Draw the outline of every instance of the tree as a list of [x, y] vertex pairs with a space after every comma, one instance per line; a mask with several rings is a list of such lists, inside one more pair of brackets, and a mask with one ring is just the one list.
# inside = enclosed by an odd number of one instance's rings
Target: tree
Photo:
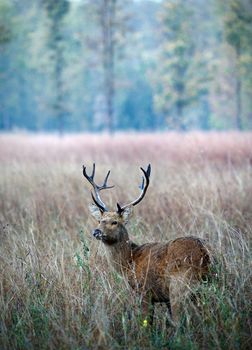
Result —
[[164, 1], [163, 10], [161, 17], [162, 35], [162, 42], [160, 50], [159, 63], [159, 74], [155, 84], [156, 86], [155, 102], [157, 109], [163, 113], [166, 117], [168, 125], [172, 128], [183, 130], [187, 129], [187, 119], [184, 111], [202, 96], [207, 93], [207, 84], [208, 78], [206, 75], [204, 56], [198, 54], [193, 38], [193, 26], [194, 24], [192, 19], [193, 13], [191, 4], [182, 0], [171, 0]]
[[[27, 92], [28, 88], [27, 79], [29, 75], [29, 72], [26, 47], [30, 45], [28, 31], [29, 24], [22, 19], [24, 15], [30, 14], [30, 8], [27, 9], [28, 0], [25, 0], [21, 2], [1, 0], [0, 3], [0, 69], [1, 73], [0, 76], [1, 80], [0, 87], [1, 111], [0, 112], [1, 116], [0, 127], [5, 130], [10, 130], [16, 127], [19, 128], [24, 127], [24, 118], [26, 118], [26, 123], [32, 121], [30, 126], [33, 128], [35, 119], [30, 117], [32, 113], [26, 113], [28, 109], [27, 100]], [[24, 42], [23, 38], [27, 38]]]
[[51, 63], [53, 67], [52, 72], [53, 78], [55, 85], [55, 100], [53, 106], [54, 113], [58, 121], [58, 129], [61, 136], [63, 134], [65, 117], [67, 113], [64, 100], [65, 96], [63, 76], [63, 72], [65, 64], [64, 57], [64, 46], [63, 23], [64, 18], [69, 10], [69, 4], [68, 0], [43, 0], [43, 3], [47, 12], [48, 17], [50, 20], [50, 26], [49, 33], [48, 46], [51, 51]]
[[117, 0], [103, 0], [101, 3], [100, 22], [102, 33], [102, 46], [103, 58], [104, 80], [104, 91], [107, 110], [107, 126], [111, 133], [114, 129], [114, 107], [115, 79], [114, 75], [115, 55], [115, 28], [116, 4]]
[[1, 1], [0, 4], [0, 57], [1, 55], [0, 66], [1, 76], [0, 83], [0, 96], [1, 100], [0, 117], [0, 129], [8, 129], [11, 127], [10, 123], [10, 119], [8, 113], [3, 102], [6, 98], [6, 87], [3, 83], [5, 77], [8, 73], [9, 67], [9, 59], [8, 50], [5, 49], [7, 45], [13, 38], [13, 32], [12, 25], [13, 27], [12, 13], [12, 9], [10, 4], [6, 1]]
[[[102, 82], [102, 94], [104, 97], [104, 103], [100, 104], [103, 106], [105, 104], [105, 108], [103, 107], [104, 120], [104, 127], [112, 133], [116, 127], [115, 104], [116, 65], [116, 61], [118, 57], [122, 58], [121, 52], [123, 51], [124, 39], [128, 30], [128, 14], [126, 10], [128, 1], [116, 0], [99, 0], [94, 2], [92, 1], [90, 5], [94, 11], [95, 20], [99, 30], [96, 38], [92, 37], [91, 41], [93, 46], [100, 54], [99, 58], [102, 68], [102, 73], [103, 77]], [[103, 99], [100, 95], [99, 100]]]
[[237, 129], [242, 129], [244, 124], [243, 117], [243, 99], [245, 87], [246, 82], [252, 82], [252, 76], [251, 72], [252, 60], [252, 4], [251, 0], [230, 0], [224, 5], [221, 3], [222, 14], [224, 22], [224, 35], [227, 43], [233, 47], [236, 63], [236, 70], [235, 74], [236, 80], [236, 86], [235, 90], [236, 98], [236, 120], [235, 122]]

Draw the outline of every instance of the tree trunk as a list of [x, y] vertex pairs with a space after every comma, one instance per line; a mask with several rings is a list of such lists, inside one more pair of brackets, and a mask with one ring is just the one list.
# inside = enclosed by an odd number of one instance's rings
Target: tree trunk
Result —
[[[56, 101], [55, 109], [58, 126], [58, 131], [60, 136], [63, 136], [64, 130], [64, 118], [63, 101], [64, 95], [63, 97], [62, 68], [62, 56], [60, 52], [58, 52], [56, 56], [57, 56], [57, 58], [55, 70], [55, 74], [56, 92]], [[57, 51], [60, 50], [58, 47]]]
[[241, 50], [240, 45], [239, 43], [236, 48], [237, 63], [237, 67], [236, 86], [236, 127], [238, 130], [242, 130], [242, 81], [240, 75], [239, 67]]
[[110, 133], [113, 133], [115, 125], [114, 120], [114, 97], [115, 93], [114, 82], [114, 71], [115, 49], [115, 37], [114, 39], [115, 31], [115, 12], [116, 0], [103, 0], [103, 9], [101, 13], [101, 22], [103, 38], [103, 59], [104, 81], [104, 92], [106, 107], [106, 113], [107, 117], [106, 123], [106, 127]]
[[180, 101], [177, 101], [176, 108], [177, 106], [177, 129], [180, 131], [185, 131], [186, 129], [186, 128], [184, 120], [184, 109]]
[[55, 56], [54, 78], [56, 91], [55, 92], [55, 113], [57, 121], [58, 127], [59, 136], [62, 137], [64, 132], [64, 117], [65, 113], [63, 103], [64, 105], [63, 83], [63, 63], [64, 65], [63, 58], [63, 54], [61, 46], [62, 38], [60, 34], [60, 27], [61, 23], [58, 21], [56, 21], [55, 26], [55, 31], [57, 32], [58, 42], [55, 43], [54, 51], [55, 55]]
[[62, 45], [64, 38], [62, 34], [63, 19], [69, 10], [69, 4], [68, 0], [60, 0], [56, 1], [52, 0], [43, 0], [47, 13], [48, 17], [50, 20], [50, 34], [48, 44], [49, 47], [52, 51], [53, 79], [55, 91], [54, 92], [54, 100], [53, 107], [54, 115], [56, 119], [59, 135], [62, 136], [64, 131], [65, 116], [67, 115], [64, 98], [65, 99], [64, 83], [63, 74], [65, 66], [64, 57], [64, 46]]

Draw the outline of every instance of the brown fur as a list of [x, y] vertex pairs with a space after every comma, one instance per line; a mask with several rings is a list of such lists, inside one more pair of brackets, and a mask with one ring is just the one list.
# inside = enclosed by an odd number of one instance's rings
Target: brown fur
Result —
[[91, 210], [96, 219], [99, 220], [99, 226], [93, 233], [96, 238], [102, 240], [106, 248], [110, 262], [116, 270], [124, 276], [128, 281], [131, 287], [142, 295], [143, 312], [145, 317], [150, 316], [150, 321], [152, 321], [152, 316], [149, 312], [149, 306], [156, 302], [165, 302], [168, 307], [170, 315], [174, 320], [178, 320], [179, 316], [179, 308], [182, 300], [191, 292], [191, 288], [199, 283], [208, 273], [211, 262], [211, 256], [206, 243], [201, 239], [194, 237], [181, 237], [165, 243], [148, 243], [139, 246], [129, 240], [128, 232], [125, 227], [130, 211], [120, 214], [116, 212], [100, 212], [94, 205]]

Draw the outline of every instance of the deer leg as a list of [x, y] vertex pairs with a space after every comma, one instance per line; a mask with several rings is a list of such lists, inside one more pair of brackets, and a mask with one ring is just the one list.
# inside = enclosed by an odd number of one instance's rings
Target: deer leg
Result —
[[148, 324], [152, 326], [154, 317], [154, 301], [148, 294], [143, 296], [142, 297], [142, 307], [143, 325], [145, 326], [149, 325]]
[[170, 300], [169, 300], [165, 302], [167, 309], [166, 323], [166, 327], [170, 327], [168, 326], [173, 325], [172, 318], [172, 313]]
[[172, 316], [171, 305], [170, 300], [169, 300], [165, 302], [166, 306], [167, 306], [168, 314], [171, 318]]
[[151, 301], [149, 311], [150, 324], [151, 326], [153, 325], [154, 317], [155, 304], [153, 299], [151, 299]]
[[183, 302], [185, 299], [190, 293], [190, 287], [189, 283], [190, 281], [187, 274], [185, 273], [186, 274], [182, 274], [175, 276], [172, 277], [170, 283], [170, 302], [172, 318], [175, 324], [178, 324], [181, 317], [182, 311], [182, 306]]

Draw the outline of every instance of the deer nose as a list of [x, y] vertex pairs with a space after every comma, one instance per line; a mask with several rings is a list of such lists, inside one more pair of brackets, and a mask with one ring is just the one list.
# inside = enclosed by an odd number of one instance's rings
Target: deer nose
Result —
[[101, 239], [102, 237], [102, 231], [100, 229], [97, 229], [93, 230], [93, 236], [97, 239]]

